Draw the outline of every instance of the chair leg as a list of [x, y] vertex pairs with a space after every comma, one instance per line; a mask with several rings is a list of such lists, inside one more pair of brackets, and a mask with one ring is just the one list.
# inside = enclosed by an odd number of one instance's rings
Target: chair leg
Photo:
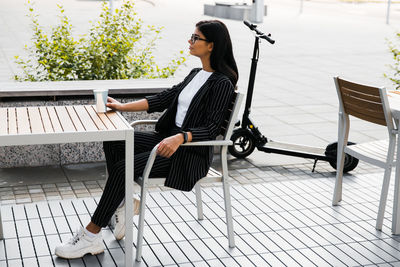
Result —
[[337, 154], [337, 165], [336, 176], [335, 187], [333, 196], [332, 205], [335, 206], [342, 200], [342, 190], [343, 174], [344, 162], [345, 156], [344, 149], [347, 143], [349, 130], [348, 129], [348, 118], [343, 118], [343, 115], [339, 115], [339, 124]]
[[231, 203], [230, 190], [228, 181], [229, 175], [228, 177], [227, 155], [227, 146], [223, 146], [221, 150], [222, 173], [222, 180], [224, 197], [225, 209], [226, 216], [227, 230], [229, 243], [229, 247], [235, 247], [234, 233], [233, 226]]
[[396, 144], [395, 140], [395, 136], [392, 136], [389, 141], [389, 147], [387, 159], [387, 164], [385, 169], [384, 176], [381, 193], [379, 205], [378, 214], [376, 222], [376, 229], [378, 230], [382, 230], [382, 228], [384, 217], [385, 209], [387, 201], [388, 189], [389, 189], [392, 166], [394, 155], [394, 149]]
[[147, 187], [146, 183], [143, 183], [141, 188], [140, 207], [139, 217], [138, 226], [137, 240], [136, 255], [136, 261], [140, 262], [141, 260], [142, 253], [143, 237], [144, 221], [146, 204]]
[[391, 167], [387, 167], [385, 170], [382, 188], [381, 193], [379, 206], [377, 219], [376, 222], [376, 229], [378, 230], [382, 230], [383, 221], [384, 217], [385, 209], [387, 200], [388, 190], [390, 182], [391, 171]]
[[198, 218], [198, 220], [203, 220], [203, 207], [202, 203], [201, 188], [199, 181], [195, 186], [196, 202]]

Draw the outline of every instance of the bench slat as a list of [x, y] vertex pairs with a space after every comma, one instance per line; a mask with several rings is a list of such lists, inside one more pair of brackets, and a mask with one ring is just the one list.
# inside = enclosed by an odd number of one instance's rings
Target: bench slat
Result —
[[90, 116], [87, 112], [85, 108], [82, 106], [75, 106], [75, 110], [81, 120], [82, 123], [86, 130], [87, 131], [96, 131], [97, 129], [96, 125], [95, 125]]
[[32, 132], [33, 133], [44, 133], [43, 123], [42, 122], [39, 110], [39, 108], [35, 107], [28, 107], [28, 112], [31, 126]]
[[53, 126], [54, 132], [63, 132], [63, 130], [56, 112], [54, 106], [48, 106], [47, 109], [52, 126]]
[[17, 128], [15, 108], [8, 108], [8, 128], [9, 134], [17, 134]]
[[28, 116], [27, 108], [25, 107], [19, 107], [17, 108], [16, 109], [16, 116], [18, 132], [20, 134], [27, 134], [31, 133], [31, 129]]
[[39, 107], [39, 110], [42, 122], [43, 122], [44, 129], [46, 133], [54, 133], [54, 130], [51, 122], [50, 119], [48, 111], [46, 107]]
[[56, 106], [55, 109], [57, 113], [59, 119], [63, 128], [64, 132], [76, 132], [76, 129], [66, 109], [66, 107], [62, 106]]
[[85, 129], [82, 123], [77, 115], [77, 114], [73, 106], [66, 106], [68, 114], [69, 115], [77, 131], [85, 131]]
[[0, 108], [0, 134], [7, 134], [8, 132], [8, 115], [7, 108]]

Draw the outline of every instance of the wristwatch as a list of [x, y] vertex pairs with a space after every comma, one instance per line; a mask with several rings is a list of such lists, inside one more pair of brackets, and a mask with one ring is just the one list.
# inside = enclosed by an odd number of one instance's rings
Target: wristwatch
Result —
[[187, 132], [183, 131], [180, 132], [183, 134], [183, 138], [184, 138], [183, 144], [187, 143], [188, 139], [188, 135]]

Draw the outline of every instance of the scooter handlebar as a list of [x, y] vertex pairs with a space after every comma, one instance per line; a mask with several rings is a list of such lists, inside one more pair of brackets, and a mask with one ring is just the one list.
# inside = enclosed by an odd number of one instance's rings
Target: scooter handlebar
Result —
[[257, 25], [253, 24], [252, 24], [248, 21], [246, 20], [242, 22], [250, 29], [250, 30], [255, 31], [258, 36], [259, 34], [259, 37], [268, 41], [269, 43], [274, 44], [275, 42], [275, 40], [274, 40], [269, 37], [271, 35], [267, 35], [256, 29]]

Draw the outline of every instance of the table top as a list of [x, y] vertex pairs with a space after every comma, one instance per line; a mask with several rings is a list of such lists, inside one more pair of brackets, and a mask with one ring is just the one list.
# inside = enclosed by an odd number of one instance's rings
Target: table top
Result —
[[0, 108], [0, 135], [17, 135], [55, 133], [87, 132], [125, 130], [131, 128], [124, 118], [119, 113], [112, 111], [105, 113], [97, 113], [95, 105], [75, 105], [73, 106], [52, 106], [30, 107], [16, 107]]

